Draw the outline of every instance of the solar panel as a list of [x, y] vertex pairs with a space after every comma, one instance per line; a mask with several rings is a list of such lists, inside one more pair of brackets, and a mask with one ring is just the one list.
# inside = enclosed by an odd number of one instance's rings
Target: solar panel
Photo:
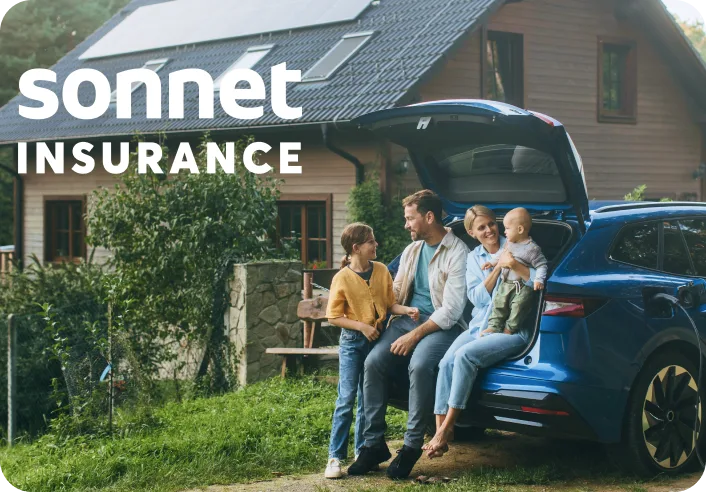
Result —
[[354, 20], [370, 5], [371, 0], [175, 0], [167, 2], [144, 6], [135, 11], [81, 55], [79, 59], [90, 59], [226, 39]]
[[318, 81], [327, 79], [330, 76], [354, 54], [361, 48], [363, 44], [369, 40], [373, 33], [369, 32], [366, 33], [359, 33], [346, 35], [322, 58], [304, 74], [301, 81]]

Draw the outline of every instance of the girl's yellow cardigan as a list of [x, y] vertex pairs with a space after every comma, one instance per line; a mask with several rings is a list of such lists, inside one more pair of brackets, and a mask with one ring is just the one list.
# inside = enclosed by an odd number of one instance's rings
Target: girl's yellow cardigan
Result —
[[347, 266], [342, 269], [333, 277], [327, 308], [326, 317], [330, 319], [344, 316], [351, 319], [379, 328], [386, 317], [388, 311], [396, 302], [393, 292], [393, 280], [386, 266], [378, 262], [372, 262], [373, 268], [369, 284]]

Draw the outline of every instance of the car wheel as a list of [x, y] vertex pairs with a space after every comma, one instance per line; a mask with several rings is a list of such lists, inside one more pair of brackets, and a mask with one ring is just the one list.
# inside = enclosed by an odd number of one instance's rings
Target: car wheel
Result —
[[703, 408], [698, 397], [704, 398], [704, 391], [698, 384], [698, 366], [682, 353], [668, 351], [657, 355], [646, 363], [635, 381], [630, 397], [624, 424], [622, 442], [609, 448], [613, 460], [624, 471], [642, 476], [651, 476], [658, 474], [674, 475], [692, 468], [698, 461], [696, 445], [701, 438], [700, 431]]
[[485, 437], [485, 427], [467, 426], [462, 426], [456, 425], [454, 429], [454, 442], [473, 442], [481, 440]]

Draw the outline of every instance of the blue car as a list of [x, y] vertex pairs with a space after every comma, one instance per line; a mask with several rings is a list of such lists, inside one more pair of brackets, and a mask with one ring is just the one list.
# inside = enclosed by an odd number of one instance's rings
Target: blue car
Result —
[[[698, 448], [703, 392], [700, 376], [706, 330], [706, 306], [703, 294], [706, 274], [706, 203], [589, 203], [581, 158], [563, 125], [551, 117], [498, 102], [478, 100], [447, 100], [420, 104], [375, 112], [358, 118], [355, 124], [408, 149], [422, 184], [442, 197], [448, 226], [472, 248], [479, 244], [466, 234], [462, 222], [467, 207], [480, 203], [494, 209], [500, 218], [513, 207], [526, 207], [533, 216], [532, 236], [550, 262], [546, 288], [537, 297], [536, 311], [528, 320], [535, 335], [521, 355], [485, 371], [478, 380], [461, 425], [467, 428], [492, 428], [545, 436], [590, 440], [605, 443], [613, 460], [624, 469], [641, 475], [674, 474], [699, 466]], [[397, 392], [402, 401], [407, 392]]]

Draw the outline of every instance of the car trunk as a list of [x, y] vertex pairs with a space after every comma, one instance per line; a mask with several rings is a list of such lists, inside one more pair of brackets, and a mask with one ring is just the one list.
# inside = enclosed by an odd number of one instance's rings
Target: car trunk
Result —
[[[453, 100], [426, 103], [380, 111], [359, 117], [354, 123], [407, 149], [423, 186], [436, 192], [440, 197], [454, 232], [472, 248], [479, 244], [467, 235], [462, 223], [466, 210], [477, 203], [487, 206], [496, 212], [502, 235], [502, 216], [515, 207], [525, 207], [533, 217], [532, 238], [538, 243], [549, 263], [549, 274], [585, 230], [585, 223], [588, 218], [588, 201], [581, 159], [563, 125], [550, 117], [498, 102], [475, 100]], [[538, 295], [535, 308], [526, 321], [537, 332], [542, 295]], [[471, 306], [463, 313], [466, 320], [470, 317]]]

